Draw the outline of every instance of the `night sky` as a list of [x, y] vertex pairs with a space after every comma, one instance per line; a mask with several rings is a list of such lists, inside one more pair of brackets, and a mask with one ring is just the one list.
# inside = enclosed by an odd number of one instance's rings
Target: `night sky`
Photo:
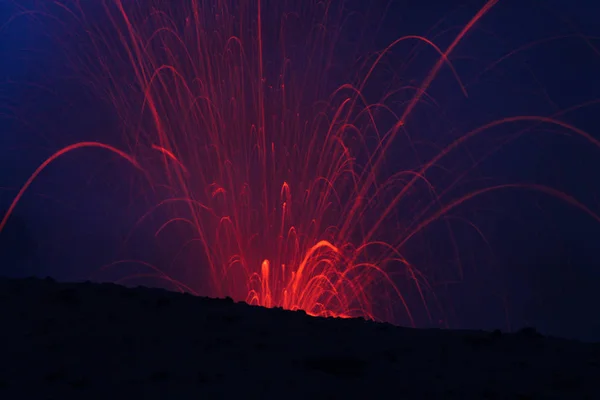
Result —
[[[451, 274], [434, 276], [434, 288], [446, 310], [444, 321], [432, 322], [454, 328], [514, 329], [533, 325], [543, 333], [600, 341], [600, 319], [597, 308], [600, 303], [600, 271], [597, 259], [600, 225], [586, 214], [558, 200], [526, 190], [509, 190], [481, 196], [454, 211], [452, 215], [472, 221], [485, 235], [492, 251], [465, 225], [457, 225], [455, 234], [464, 258], [465, 275], [459, 280]], [[451, 60], [469, 95], [465, 97], [450, 70], [444, 67], [428, 91], [437, 107], [418, 106], [408, 128], [416, 140], [447, 143], [449, 137], [456, 137], [490, 121], [516, 115], [552, 116], [578, 105], [587, 105], [558, 117], [600, 139], [600, 78], [600, 24], [600, 3], [593, 0], [501, 0], [475, 27], [451, 55]], [[147, 231], [132, 238], [125, 250], [121, 244], [135, 222], [147, 210], [146, 203], [137, 203], [132, 192], [134, 185], [124, 162], [96, 150], [70, 154], [43, 172], [18, 205], [0, 236], [0, 274], [10, 276], [49, 275], [60, 280], [92, 279], [100, 266], [124, 257], [141, 258], [157, 264], [165, 263]], [[0, 0], [0, 189], [0, 213], [7, 209], [21, 185], [42, 161], [59, 148], [79, 140], [97, 140], [119, 145], [119, 120], [106, 102], [92, 93], [71, 70], [57, 42], [64, 44], [60, 35], [48, 29], [55, 25], [22, 17], [11, 20], [17, 9], [14, 3], [35, 8], [37, 2]], [[542, 125], [491, 155], [463, 182], [464, 194], [483, 180], [491, 185], [512, 182], [545, 184], [570, 194], [596, 212], [600, 212], [598, 178], [600, 150], [565, 129]], [[402, 35], [425, 35], [444, 50], [484, 2], [480, 1], [370, 1], [347, 1], [348, 12], [363, 28], [343, 30], [334, 66], [343, 71], [358, 56], [370, 55]], [[398, 46], [387, 60], [388, 66], [367, 94], [375, 97], [399, 77], [419, 84], [438, 58], [433, 51], [424, 51], [405, 66], [404, 58], [411, 48]], [[517, 123], [494, 129], [449, 158], [444, 167], [458, 166], [529, 125]], [[431, 253], [439, 253], [438, 262], [446, 256], [444, 229], [433, 226], [424, 244], [408, 251], [412, 257], [427, 264]], [[390, 151], [401, 160], [402, 147]]]

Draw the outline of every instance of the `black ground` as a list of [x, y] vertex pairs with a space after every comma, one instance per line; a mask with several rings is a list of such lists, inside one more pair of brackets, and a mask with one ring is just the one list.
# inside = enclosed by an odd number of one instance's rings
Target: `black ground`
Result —
[[515, 333], [410, 329], [359, 320], [326, 319], [309, 317], [303, 313], [253, 307], [226, 299], [211, 299], [147, 288], [131, 289], [112, 284], [62, 283], [34, 278], [21, 280], [0, 279], [0, 399], [285, 399], [382, 399], [535, 399], [539, 398], [600, 399], [600, 345], [543, 337], [531, 329]]

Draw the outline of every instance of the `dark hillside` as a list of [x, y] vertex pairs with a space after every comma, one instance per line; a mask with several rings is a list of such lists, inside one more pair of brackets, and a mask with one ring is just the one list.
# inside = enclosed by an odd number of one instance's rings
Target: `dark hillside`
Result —
[[600, 345], [543, 337], [532, 330], [509, 334], [470, 331], [420, 330], [355, 320], [313, 318], [303, 313], [253, 307], [226, 299], [211, 299], [141, 287], [132, 289], [111, 284], [65, 283], [36, 279], [14, 280], [0, 279], [1, 340], [0, 345], [0, 398], [5, 399], [248, 399], [387, 398], [391, 392], [399, 399], [455, 398], [472, 399], [600, 398]]

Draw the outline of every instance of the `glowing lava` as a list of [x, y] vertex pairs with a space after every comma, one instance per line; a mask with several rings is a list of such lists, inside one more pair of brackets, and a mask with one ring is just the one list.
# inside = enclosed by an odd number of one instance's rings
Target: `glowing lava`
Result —
[[[294, 8], [282, 1], [184, 0], [174, 7], [163, 1], [104, 1], [94, 15], [82, 1], [53, 1], [43, 13], [79, 27], [63, 35], [66, 51], [79, 75], [113, 105], [125, 131], [123, 150], [98, 143], [77, 143], [58, 152], [41, 166], [21, 190], [0, 224], [1, 231], [20, 197], [45, 166], [64, 153], [86, 146], [102, 147], [128, 160], [147, 180], [158, 199], [136, 226], [141, 229], [147, 217], [164, 208], [173, 216], [154, 230], [157, 239], [179, 235], [182, 246], [173, 254], [173, 265], [189, 267], [185, 259], [206, 261], [193, 266], [185, 281], [173, 278], [166, 269], [134, 260], [147, 267], [152, 276], [169, 282], [180, 290], [233, 298], [262, 306], [304, 310], [311, 315], [370, 318], [414, 323], [413, 308], [419, 306], [430, 316], [431, 290], [424, 276], [404, 255], [404, 249], [417, 233], [458, 205], [476, 195], [508, 186], [491, 187], [449, 200], [445, 198], [462, 176], [446, 179], [443, 187], [430, 185], [428, 174], [442, 158], [473, 136], [496, 125], [516, 121], [507, 119], [467, 133], [421, 165], [388, 173], [384, 167], [399, 136], [409, 136], [403, 129], [442, 67], [451, 69], [465, 92], [448, 59], [455, 47], [497, 1], [489, 0], [461, 30], [445, 51], [423, 36], [400, 37], [372, 58], [363, 58], [359, 79], [331, 87], [339, 28], [345, 18], [343, 1], [302, 2], [302, 7]], [[392, 49], [404, 42], [420, 43], [439, 57], [419, 86], [403, 84], [384, 94], [379, 101], [369, 102], [365, 93], [377, 68]], [[421, 304], [409, 304], [397, 280], [408, 281]], [[400, 104], [386, 101], [400, 90], [412, 92], [409, 100]], [[550, 118], [516, 117], [538, 123], [560, 123]], [[105, 268], [133, 262], [125, 259]], [[126, 275], [123, 280], [146, 275]], [[397, 317], [398, 303], [404, 316]], [[398, 216], [399, 208], [408, 215]]]

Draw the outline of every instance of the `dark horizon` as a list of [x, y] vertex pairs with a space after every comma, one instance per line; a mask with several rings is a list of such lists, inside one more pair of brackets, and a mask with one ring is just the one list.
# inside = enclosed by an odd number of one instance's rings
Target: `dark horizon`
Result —
[[[600, 320], [595, 309], [600, 302], [600, 264], [596, 255], [600, 236], [600, 224], [587, 214], [555, 198], [525, 190], [507, 190], [479, 197], [452, 213], [456, 221], [471, 220], [484, 235], [492, 251], [468, 224], [456, 223], [453, 233], [461, 252], [462, 279], [455, 271], [459, 267], [443, 224], [431, 228], [426, 236], [404, 251], [430, 278], [443, 309], [429, 321], [423, 309], [417, 307], [417, 327], [439, 326], [462, 329], [515, 330], [532, 325], [545, 334], [600, 342]], [[600, 27], [595, 19], [600, 13], [600, 4], [591, 0], [565, 1], [500, 1], [473, 29], [449, 57], [469, 96], [465, 97], [449, 68], [444, 67], [427, 92], [436, 102], [419, 106], [406, 129], [420, 146], [422, 160], [406, 160], [403, 146], [394, 147], [385, 174], [392, 175], [399, 163], [410, 162], [412, 167], [429, 159], [435, 146], [490, 122], [517, 115], [554, 116], [600, 140]], [[0, 235], [0, 275], [18, 277], [33, 275], [67, 281], [92, 279], [115, 280], [117, 276], [98, 276], [99, 267], [121, 259], [139, 259], [167, 267], [178, 241], [173, 237], [156, 244], [151, 225], [136, 232], [124, 248], [123, 241], [154, 199], [150, 190], [134, 193], [144, 182], [126, 163], [97, 150], [71, 153], [43, 172], [21, 199]], [[122, 127], [107, 100], [94, 95], [69, 68], [63, 51], [57, 45], [63, 34], [45, 30], [53, 24], [21, 17], [8, 22], [18, 9], [12, 1], [0, 1], [0, 106], [0, 219], [8, 208], [19, 188], [45, 159], [60, 148], [79, 140], [102, 140], [119, 147]], [[565, 192], [598, 214], [600, 187], [594, 174], [600, 163], [600, 150], [566, 129], [545, 125], [531, 129], [531, 124], [520, 122], [496, 128], [454, 154], [431, 177], [441, 187], [449, 177], [440, 170], [467, 170], [475, 154], [484, 153], [525, 127], [531, 131], [490, 156], [461, 182], [459, 193], [465, 194], [482, 184], [534, 183], [547, 185]], [[335, 71], [353, 71], [353, 62], [378, 51], [398, 37], [414, 34], [426, 36], [444, 50], [485, 2], [468, 0], [460, 4], [438, 6], [439, 1], [372, 1], [368, 9], [359, 1], [346, 1], [347, 7], [369, 17], [356, 20], [364, 29], [344, 31], [334, 63]], [[407, 66], [403, 60], [412, 48], [398, 46], [365, 94], [372, 102], [401, 79], [418, 86], [439, 57], [430, 49], [418, 53]], [[151, 219], [155, 226], [170, 216], [158, 214]], [[272, 31], [278, 26], [270, 20], [262, 22]], [[275, 49], [266, 59], [277, 63]], [[410, 300], [418, 302], [418, 296], [408, 289]], [[586, 104], [580, 109], [561, 114], [572, 107]], [[203, 257], [186, 261], [200, 265]], [[327, 83], [335, 87], [337, 76]], [[35, 7], [34, 0], [22, 6]]]

